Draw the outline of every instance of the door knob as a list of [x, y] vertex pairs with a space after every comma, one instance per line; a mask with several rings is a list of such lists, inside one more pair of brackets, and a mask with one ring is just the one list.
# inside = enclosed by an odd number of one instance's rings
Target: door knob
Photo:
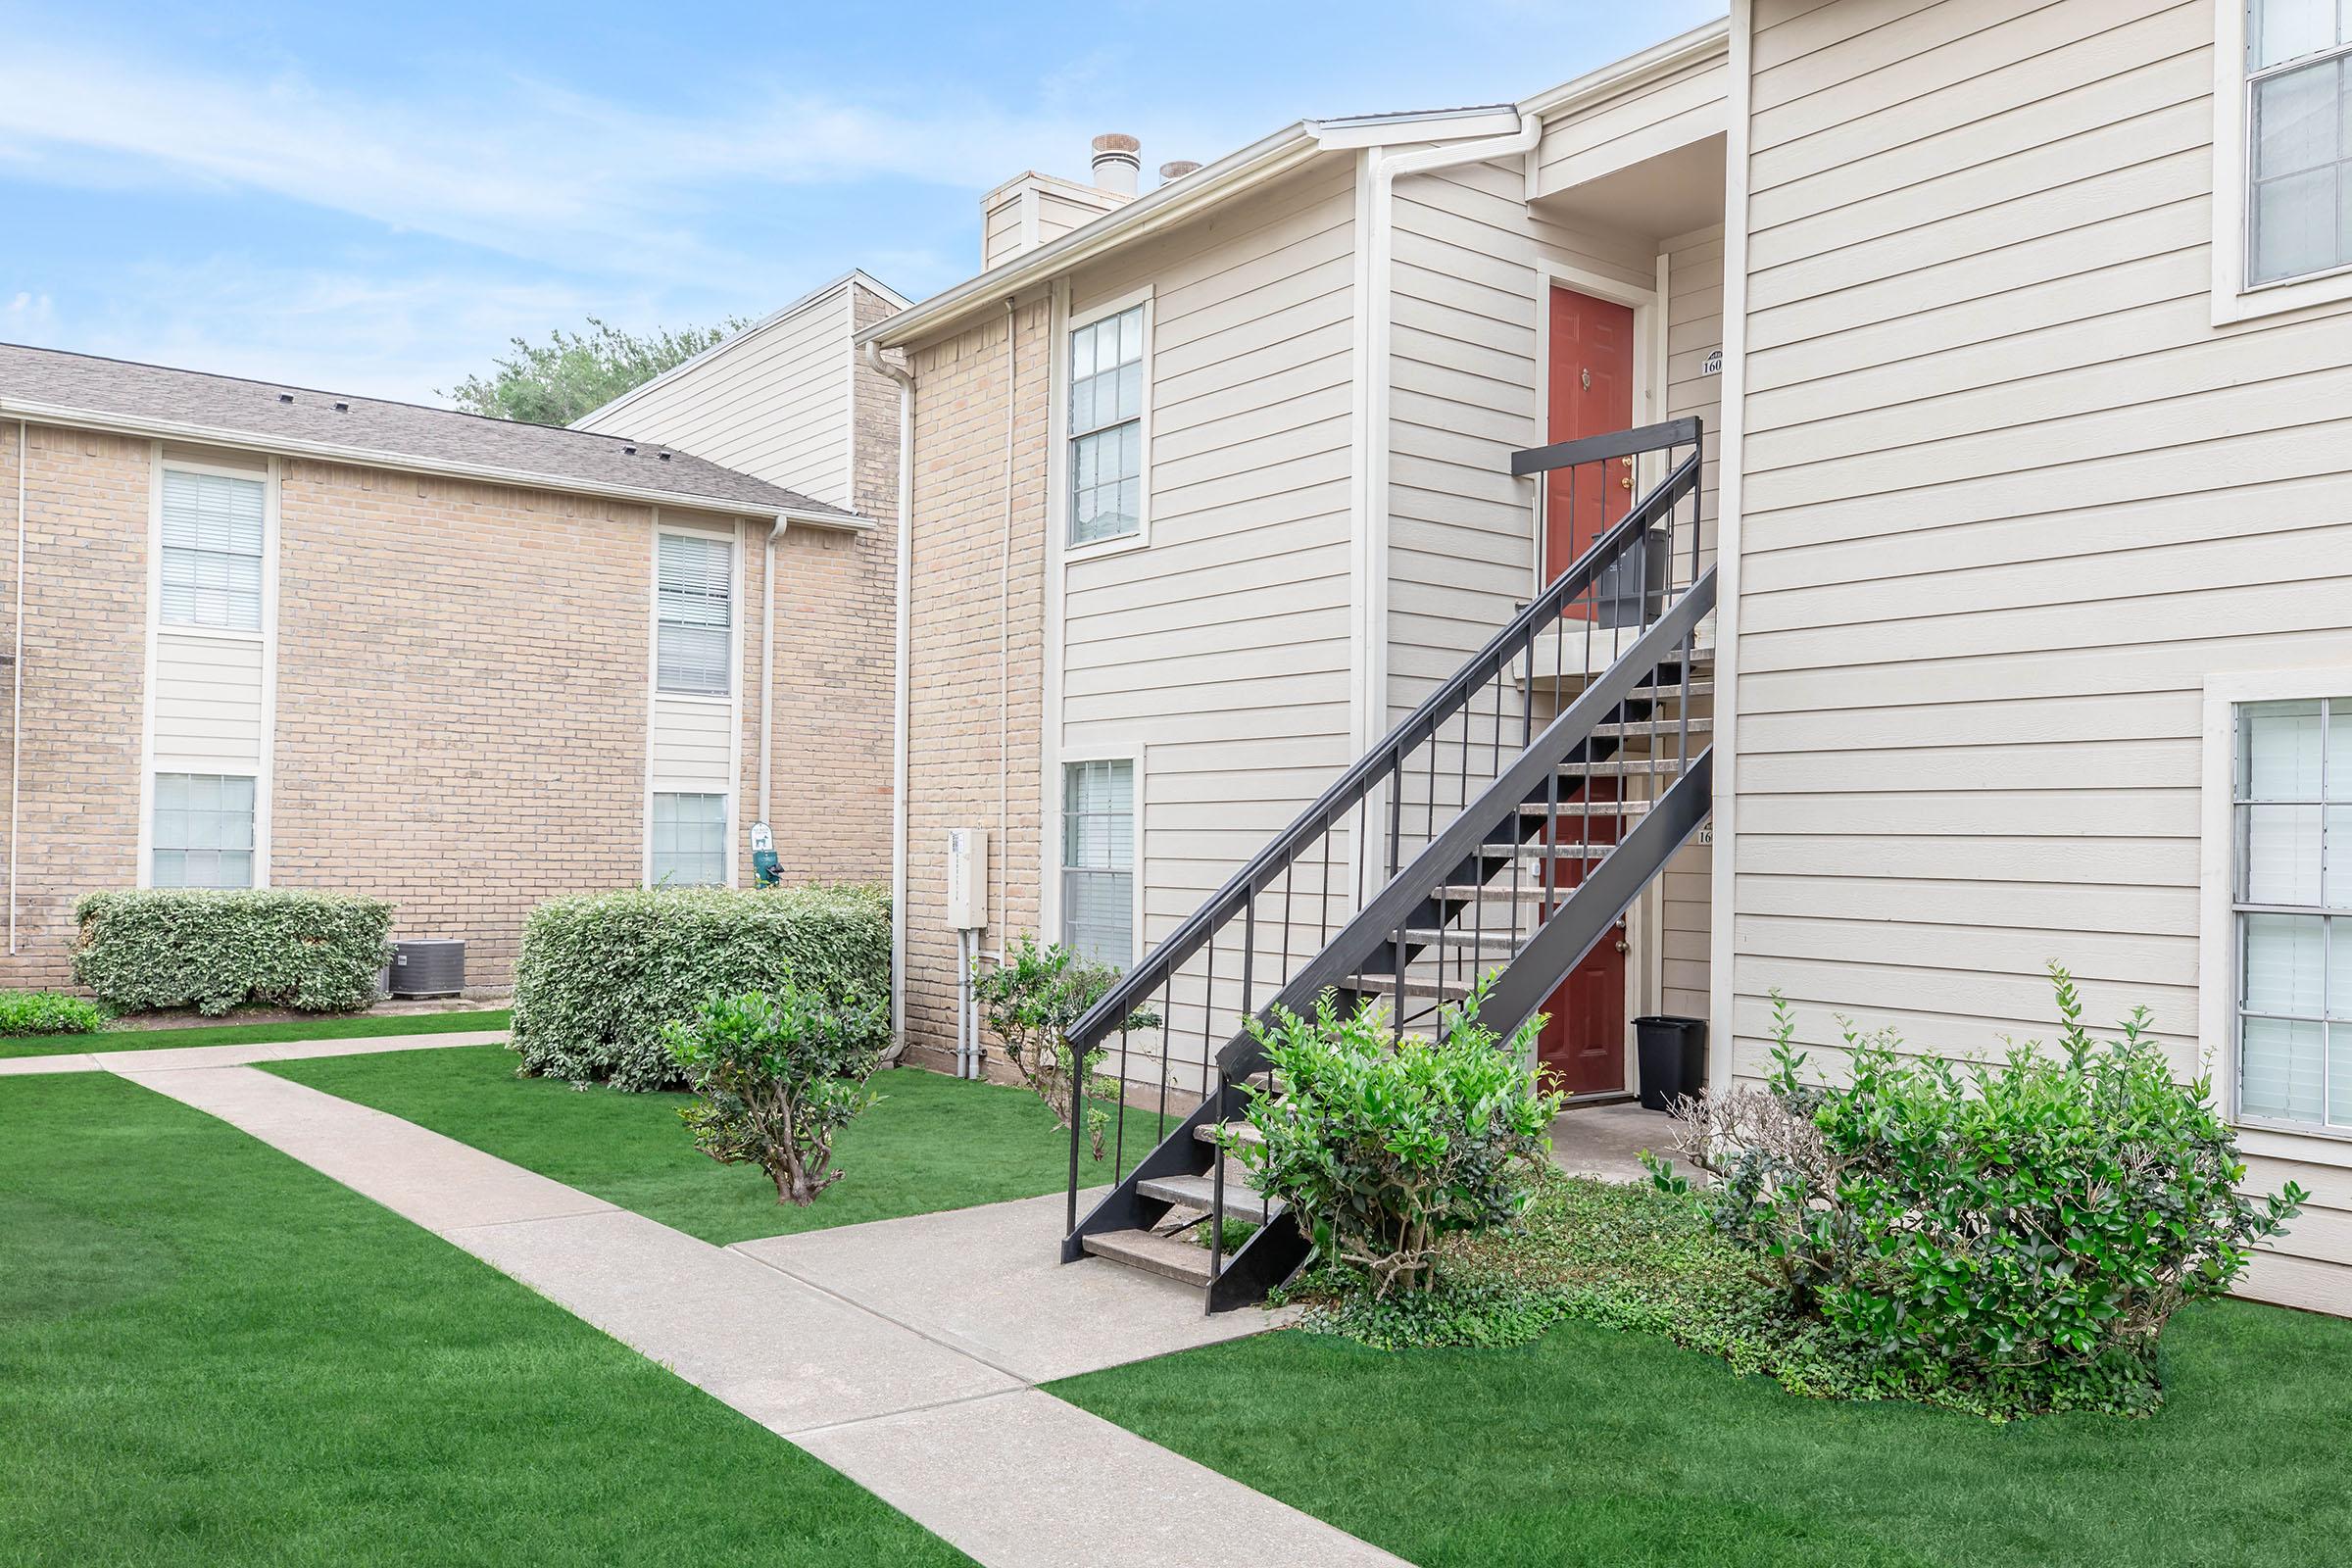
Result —
[[1621, 939], [1615, 942], [1614, 947], [1616, 952], [1621, 955], [1625, 954], [1629, 952], [1629, 943]]

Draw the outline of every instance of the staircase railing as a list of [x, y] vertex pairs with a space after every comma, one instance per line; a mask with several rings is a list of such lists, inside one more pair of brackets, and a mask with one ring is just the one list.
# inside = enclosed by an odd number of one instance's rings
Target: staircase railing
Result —
[[[1450, 676], [1431, 690], [1372, 748], [1141, 959], [1065, 1035], [1072, 1063], [1096, 1062], [1071, 1132], [1065, 1256], [1079, 1256], [1079, 1235], [1110, 1221], [1099, 1211], [1080, 1226], [1080, 1190], [1104, 1180], [1123, 1190], [1173, 1158], [1171, 1134], [1233, 1106], [1232, 1054], [1250, 1021], [1281, 997], [1311, 996], [1331, 970], [1334, 936], [1394, 910], [1398, 871], [1457, 843], [1460, 814], [1523, 762], [1541, 734], [1557, 742], [1571, 692], [1607, 690], [1596, 683], [1653, 629], [1705, 579], [1706, 529], [1699, 503], [1704, 429], [1695, 417], [1516, 454], [1514, 473], [1540, 474], [1548, 533], [1572, 542], [1598, 536]], [[1686, 662], [1696, 617], [1704, 610], [1674, 616]], [[1420, 950], [1397, 932], [1398, 985]], [[1568, 706], [1591, 726], [1606, 722], [1582, 696]], [[1212, 1267], [1222, 1267], [1222, 1224], [1211, 1224]], [[1636, 500], [1631, 488], [1642, 464], [1655, 479]]]

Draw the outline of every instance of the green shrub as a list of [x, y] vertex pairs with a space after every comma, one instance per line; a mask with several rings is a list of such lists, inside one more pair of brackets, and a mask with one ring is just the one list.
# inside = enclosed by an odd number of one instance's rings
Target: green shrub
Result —
[[2139, 1008], [2110, 1044], [2089, 1036], [2069, 975], [2051, 965], [2064, 1029], [2056, 1054], [2021, 1045], [1996, 1062], [1970, 1064], [1900, 1056], [1892, 1032], [1863, 1035], [1843, 1019], [1850, 1070], [1841, 1086], [1803, 1082], [1790, 1012], [1776, 995], [1776, 1067], [1767, 1084], [1687, 1110], [1678, 1149], [1715, 1179], [1699, 1190], [1653, 1160], [1659, 1185], [1693, 1198], [1714, 1227], [1753, 1258], [1789, 1307], [1921, 1383], [2008, 1390], [2029, 1406], [2056, 1381], [2152, 1387], [2155, 1341], [2181, 1303], [2225, 1292], [2246, 1266], [2253, 1244], [2280, 1232], [2306, 1195], [2296, 1185], [2267, 1199], [2247, 1196], [2232, 1131], [2210, 1103], [2208, 1083], [2178, 1084]]
[[1531, 1019], [1506, 1043], [1477, 1022], [1491, 982], [1483, 982], [1458, 1009], [1447, 1009], [1437, 1042], [1397, 1037], [1384, 1005], [1370, 1002], [1344, 1018], [1327, 992], [1309, 1019], [1278, 1007], [1271, 1024], [1252, 1019], [1251, 1028], [1272, 1065], [1273, 1087], [1249, 1086], [1247, 1116], [1258, 1138], [1232, 1141], [1228, 1151], [1251, 1171], [1252, 1186], [1292, 1206], [1309, 1230], [1320, 1257], [1368, 1274], [1376, 1297], [1397, 1285], [1426, 1287], [1440, 1239], [1512, 1221], [1527, 1207], [1549, 1156], [1548, 1127], [1564, 1097], [1540, 1091], [1527, 1064], [1542, 1018]]
[[112, 1019], [107, 1009], [85, 999], [55, 993], [0, 990], [0, 1037], [32, 1037], [59, 1034], [84, 1034], [103, 1030]]
[[873, 1103], [876, 1097], [866, 1085], [888, 1037], [887, 999], [832, 1004], [783, 982], [772, 995], [757, 992], [711, 1001], [688, 1023], [670, 1025], [664, 1039], [669, 1055], [698, 1098], [681, 1115], [702, 1151], [723, 1164], [752, 1163], [763, 1170], [775, 1184], [778, 1202], [807, 1206], [845, 1172], [830, 1168], [834, 1133]]
[[[678, 1080], [664, 1042], [667, 1026], [692, 1020], [712, 1000], [758, 991], [777, 993], [788, 981], [810, 998], [836, 1004], [887, 999], [890, 982], [890, 910], [886, 892], [863, 885], [811, 885], [778, 890], [629, 890], [558, 899], [535, 907], [526, 921], [514, 978], [512, 1042], [527, 1073], [648, 1091]], [[873, 1013], [874, 1049], [888, 1045], [888, 1017]]]
[[[1065, 1130], [1072, 1126], [1074, 1093], [1065, 1034], [1119, 979], [1119, 971], [1063, 947], [1023, 934], [1009, 944], [1002, 960], [986, 967], [974, 961], [971, 985], [981, 1019], [1003, 1044], [1006, 1057], [1030, 1089], [1046, 1103]], [[1122, 1091], [1116, 1079], [1101, 1073], [1108, 1050], [1098, 1046], [1080, 1067], [1086, 1094], [1098, 1102], [1117, 1100]], [[1086, 1108], [1094, 1158], [1105, 1156], [1108, 1113], [1100, 1102]], [[1125, 1019], [1129, 1030], [1156, 1029], [1162, 1021], [1156, 1012], [1139, 1009]]]
[[190, 1007], [217, 1016], [247, 1004], [314, 1011], [356, 1011], [373, 1004], [379, 973], [389, 961], [390, 903], [349, 894], [300, 890], [153, 890], [90, 894], [75, 906], [81, 935], [72, 962], [74, 979], [119, 1012]]

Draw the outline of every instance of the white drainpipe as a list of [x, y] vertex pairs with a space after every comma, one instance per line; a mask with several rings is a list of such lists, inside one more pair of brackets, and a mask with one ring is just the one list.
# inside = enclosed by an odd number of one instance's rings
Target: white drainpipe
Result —
[[19, 953], [18, 901], [18, 855], [24, 668], [24, 628], [25, 581], [27, 422], [19, 418], [19, 448], [16, 478], [16, 566], [13, 662], [8, 873], [8, 953], [13, 956]]
[[895, 1034], [904, 1043], [906, 1027], [905, 969], [906, 965], [907, 871], [906, 862], [912, 499], [913, 402], [915, 382], [912, 373], [883, 359], [878, 345], [869, 341], [862, 349], [867, 367], [899, 384], [900, 396], [898, 539], [895, 590], [894, 774], [892, 870], [892, 1021]]

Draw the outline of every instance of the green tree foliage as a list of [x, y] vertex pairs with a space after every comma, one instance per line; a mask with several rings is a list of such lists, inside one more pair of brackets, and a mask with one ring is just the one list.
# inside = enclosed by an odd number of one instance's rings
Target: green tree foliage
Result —
[[845, 1172], [831, 1167], [833, 1136], [877, 1100], [866, 1081], [878, 1066], [887, 1027], [886, 1002], [852, 999], [837, 1004], [786, 982], [771, 993], [755, 992], [712, 1000], [687, 1024], [673, 1024], [664, 1036], [668, 1052], [698, 1098], [681, 1115], [702, 1151], [723, 1164], [755, 1163], [774, 1181], [778, 1202], [806, 1206]]
[[2253, 1244], [2280, 1233], [2307, 1195], [2292, 1183], [2274, 1197], [2248, 1195], [2232, 1130], [2211, 1103], [2209, 1082], [2177, 1083], [2144, 1007], [2123, 1022], [2120, 1040], [2099, 1042], [2086, 1030], [2071, 976], [2050, 965], [2063, 1029], [2056, 1052], [2021, 1044], [1996, 1061], [1965, 1064], [1903, 1055], [1891, 1032], [1865, 1034], [1842, 1019], [1848, 1066], [1842, 1085], [1807, 1081], [1788, 1010], [1776, 995], [1775, 1068], [1765, 1085], [1686, 1108], [1677, 1150], [1714, 1179], [1696, 1192], [1664, 1161], [1651, 1161], [1660, 1186], [1691, 1197], [1723, 1235], [1744, 1249], [1793, 1310], [1919, 1378], [1991, 1387], [2105, 1378], [2119, 1387], [2150, 1387], [2156, 1337], [2181, 1303], [2225, 1293], [2247, 1265]]
[[[1008, 1061], [1067, 1130], [1077, 1109], [1079, 1084], [1098, 1101], [1118, 1099], [1121, 1085], [1101, 1071], [1108, 1053], [1099, 1046], [1082, 1064], [1072, 1062], [1064, 1035], [1117, 982], [1120, 972], [1059, 945], [1023, 935], [1010, 944], [1000, 963], [973, 966], [972, 985], [983, 1022], [998, 1036]], [[1086, 1110], [1095, 1158], [1103, 1158], [1108, 1117], [1099, 1103]], [[1126, 1030], [1156, 1029], [1161, 1021], [1157, 1013], [1140, 1008], [1125, 1019]]]
[[1373, 1002], [1343, 1017], [1327, 992], [1308, 1019], [1278, 1007], [1272, 1022], [1250, 1021], [1272, 1069], [1272, 1088], [1250, 1087], [1247, 1116], [1256, 1138], [1232, 1140], [1227, 1150], [1250, 1170], [1253, 1187], [1295, 1208], [1323, 1257], [1370, 1276], [1376, 1296], [1429, 1286], [1440, 1242], [1447, 1235], [1510, 1223], [1532, 1202], [1549, 1154], [1547, 1129], [1564, 1097], [1541, 1091], [1528, 1065], [1541, 1015], [1503, 1041], [1477, 1020], [1492, 981], [1491, 976], [1456, 1009], [1447, 1009], [1437, 1041], [1397, 1036], [1384, 1005]]
[[670, 368], [719, 343], [751, 323], [733, 316], [709, 328], [659, 329], [643, 334], [628, 333], [591, 315], [585, 333], [555, 329], [538, 345], [518, 336], [511, 339], [512, 354], [493, 359], [493, 374], [469, 376], [454, 388], [436, 393], [464, 412], [537, 424], [564, 426]]

